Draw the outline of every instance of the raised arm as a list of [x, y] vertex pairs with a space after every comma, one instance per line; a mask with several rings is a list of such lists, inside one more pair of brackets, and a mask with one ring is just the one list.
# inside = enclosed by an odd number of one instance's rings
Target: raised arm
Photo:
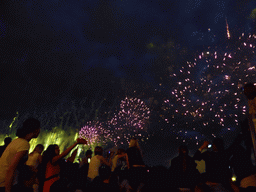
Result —
[[118, 155], [118, 158], [121, 158], [126, 156], [126, 153]]
[[87, 144], [86, 140], [82, 139], [80, 139], [78, 138], [76, 142], [72, 145], [59, 155], [54, 157], [52, 160], [52, 162], [53, 164], [57, 162], [59, 159], [63, 158], [67, 155], [68, 155], [71, 150], [78, 144]]
[[110, 167], [112, 166], [112, 159], [113, 153], [111, 153], [110, 156], [109, 160], [107, 162], [106, 158], [105, 158], [102, 156], [100, 156], [100, 161], [104, 164]]
[[203, 159], [205, 160], [207, 157], [207, 153], [205, 152], [206, 153], [201, 153], [202, 151], [203, 150], [208, 148], [209, 142], [208, 141], [204, 141], [203, 145], [199, 148], [199, 151], [198, 149], [193, 157], [194, 160], [199, 160], [199, 161]]
[[67, 160], [68, 161], [72, 163], [73, 163], [77, 154], [78, 149], [74, 150], [74, 152], [72, 154]]
[[12, 160], [10, 165], [7, 171], [5, 179], [5, 192], [11, 192], [11, 189], [14, 177], [14, 174], [16, 170], [18, 165], [22, 158], [28, 154], [28, 152], [26, 149], [25, 151], [21, 151], [16, 153], [16, 154]]
[[126, 157], [127, 168], [130, 169], [130, 166], [128, 156], [126, 152], [125, 155], [126, 153], [125, 159]]

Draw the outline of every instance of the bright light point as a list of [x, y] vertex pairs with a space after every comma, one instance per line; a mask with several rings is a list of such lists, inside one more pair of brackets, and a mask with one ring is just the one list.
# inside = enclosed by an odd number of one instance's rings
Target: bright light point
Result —
[[153, 48], [154, 46], [154, 44], [153, 43], [149, 43], [148, 46], [148, 48]]
[[226, 75], [225, 74], [225, 79], [228, 80], [230, 79], [230, 76]]

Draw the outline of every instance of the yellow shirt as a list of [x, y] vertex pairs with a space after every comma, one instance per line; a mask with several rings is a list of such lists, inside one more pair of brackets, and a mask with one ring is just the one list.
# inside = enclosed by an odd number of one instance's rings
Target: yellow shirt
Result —
[[248, 100], [249, 110], [249, 114], [251, 114], [256, 115], [256, 97], [252, 100]]
[[96, 155], [92, 157], [89, 165], [88, 176], [89, 178], [93, 179], [99, 175], [99, 169], [102, 164], [99, 158], [98, 159], [99, 155]]

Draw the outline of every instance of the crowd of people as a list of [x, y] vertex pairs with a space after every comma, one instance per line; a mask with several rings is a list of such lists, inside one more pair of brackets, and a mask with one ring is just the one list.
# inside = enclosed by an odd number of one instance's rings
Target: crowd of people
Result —
[[[116, 152], [112, 151], [105, 153], [102, 147], [98, 146], [94, 148], [94, 153], [90, 150], [86, 151], [85, 157], [79, 159], [79, 163], [73, 163], [78, 153], [76, 148], [66, 160], [65, 157], [79, 144], [87, 145], [87, 140], [78, 138], [75, 143], [61, 153], [58, 145], [54, 144], [48, 146], [45, 151], [43, 144], [38, 144], [33, 151], [29, 155], [30, 144], [30, 140], [39, 136], [41, 127], [40, 123], [37, 119], [31, 118], [25, 120], [22, 127], [18, 129], [16, 135], [19, 137], [15, 139], [8, 138], [4, 139], [5, 145], [0, 147], [0, 192], [16, 192], [20, 191], [33, 192], [88, 192], [92, 191], [111, 192], [130, 192], [158, 190], [163, 192], [178, 191], [205, 192], [217, 191], [230, 192], [256, 191], [256, 169], [252, 162], [251, 155], [252, 150], [255, 143], [255, 135], [251, 134], [250, 123], [255, 117], [251, 115], [252, 119], [248, 119], [241, 124], [242, 131], [236, 138], [231, 146], [225, 149], [224, 142], [221, 138], [215, 138], [211, 143], [211, 150], [209, 144], [206, 140], [196, 152], [193, 157], [189, 155], [188, 147], [182, 144], [178, 149], [179, 155], [171, 160], [171, 165], [168, 169], [162, 166], [153, 167], [149, 167], [144, 163], [142, 151], [136, 138], [130, 140], [128, 149], [119, 148]], [[245, 89], [245, 94], [251, 102], [250, 114], [256, 115], [256, 102], [251, 101], [256, 99], [256, 89], [254, 85], [248, 85]], [[205, 169], [200, 168], [202, 161], [205, 163]], [[236, 181], [231, 180], [234, 173], [236, 176]]]
[[[211, 151], [209, 148], [209, 142], [205, 141], [201, 147], [196, 152], [193, 157], [189, 156], [188, 146], [182, 145], [178, 148], [179, 155], [172, 159], [170, 168], [166, 168], [162, 166], [154, 167], [150, 167], [146, 166], [143, 160], [143, 154], [140, 148], [138, 140], [134, 138], [130, 140], [128, 149], [119, 148], [116, 152], [108, 151], [105, 155], [102, 146], [95, 147], [93, 152], [90, 150], [86, 151], [85, 157], [79, 159], [79, 163], [74, 163], [77, 153], [77, 148], [66, 160], [65, 158], [78, 144], [87, 144], [86, 140], [78, 138], [76, 142], [61, 153], [58, 145], [54, 144], [48, 146], [45, 151], [43, 144], [38, 144], [32, 152], [28, 155], [29, 147], [29, 141], [33, 138], [37, 138], [40, 132], [40, 123], [37, 119], [30, 118], [24, 122], [22, 128], [17, 130], [17, 134], [18, 138], [11, 141], [10, 138], [5, 139], [5, 145], [1, 147], [3, 152], [0, 158], [0, 191], [11, 192], [9, 191], [53, 192], [58, 191], [75, 192], [98, 191], [125, 192], [154, 190], [158, 189], [162, 191], [197, 191], [199, 192], [222, 191], [226, 192], [231, 191], [256, 191], [256, 169], [251, 160], [252, 142], [248, 128], [248, 120], [241, 125], [247, 127], [235, 140], [229, 148], [225, 149], [223, 140], [219, 138], [213, 139]], [[205, 171], [199, 170], [197, 162], [205, 161]], [[238, 180], [232, 181], [232, 169]]]

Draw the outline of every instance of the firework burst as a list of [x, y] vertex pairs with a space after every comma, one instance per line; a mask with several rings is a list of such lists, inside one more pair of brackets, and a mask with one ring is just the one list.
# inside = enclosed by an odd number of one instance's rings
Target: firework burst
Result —
[[118, 113], [114, 114], [114, 116], [108, 123], [109, 130], [112, 130], [113, 140], [116, 145], [119, 144], [124, 144], [124, 142], [128, 142], [128, 140], [132, 137], [142, 137], [142, 138], [146, 137], [147, 124], [147, 120], [148, 120], [150, 115], [150, 111], [149, 109], [143, 101], [137, 98], [126, 98], [120, 102], [120, 109]]
[[81, 128], [81, 129], [79, 132], [79, 137], [82, 138], [86, 139], [88, 143], [87, 145], [91, 148], [97, 145], [101, 145], [107, 143], [107, 142], [110, 138], [110, 131], [106, 130], [102, 124], [98, 121], [88, 121], [85, 126]]
[[[225, 128], [229, 131], [238, 125], [239, 120], [245, 116], [247, 108], [246, 100], [245, 100], [242, 89], [243, 85], [248, 82], [256, 82], [255, 71], [256, 73], [255, 56], [256, 35], [250, 35], [246, 36], [242, 34], [237, 41], [228, 41], [228, 44], [225, 48], [211, 47], [197, 55], [193, 62], [188, 62], [183, 66], [170, 74], [171, 81], [178, 83], [171, 89], [169, 98], [164, 100], [163, 105], [163, 117], [167, 123], [170, 123], [173, 128], [187, 125], [186, 128], [195, 130], [201, 128], [205, 129], [215, 125]], [[195, 123], [197, 127], [193, 127], [193, 123]]]

